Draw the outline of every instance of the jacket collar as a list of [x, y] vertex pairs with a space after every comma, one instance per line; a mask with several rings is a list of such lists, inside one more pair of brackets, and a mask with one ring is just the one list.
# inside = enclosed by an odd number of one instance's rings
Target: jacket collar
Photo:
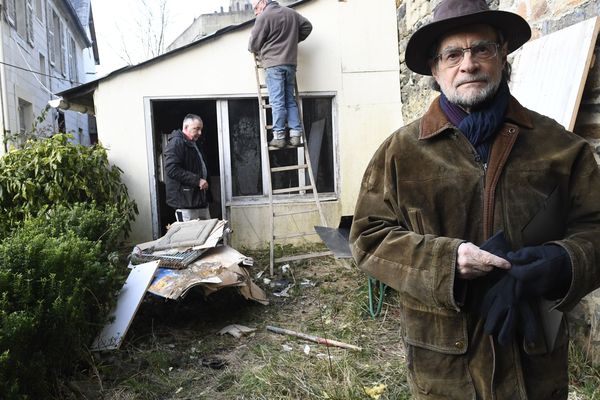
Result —
[[[428, 139], [436, 136], [447, 129], [455, 128], [449, 121], [440, 106], [440, 95], [431, 104], [429, 108], [420, 120], [419, 139]], [[511, 94], [505, 117], [506, 121], [529, 129], [533, 129], [533, 123], [529, 111], [524, 108]]]

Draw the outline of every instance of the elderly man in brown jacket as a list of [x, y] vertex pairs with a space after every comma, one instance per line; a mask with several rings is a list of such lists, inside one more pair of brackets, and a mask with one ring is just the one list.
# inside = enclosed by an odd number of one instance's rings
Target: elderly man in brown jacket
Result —
[[520, 105], [511, 95], [507, 83], [511, 71], [506, 56], [530, 39], [530, 26], [517, 14], [490, 9], [484, 0], [443, 0], [435, 11], [433, 21], [413, 33], [405, 52], [406, 66], [419, 74], [432, 75], [441, 93], [419, 119], [393, 133], [376, 151], [363, 177], [350, 238], [358, 267], [397, 290], [401, 304], [401, 332], [406, 347], [410, 386], [414, 399], [538, 399], [568, 399], [568, 331], [561, 312], [568, 311], [600, 284], [600, 172], [587, 143], [552, 120]]

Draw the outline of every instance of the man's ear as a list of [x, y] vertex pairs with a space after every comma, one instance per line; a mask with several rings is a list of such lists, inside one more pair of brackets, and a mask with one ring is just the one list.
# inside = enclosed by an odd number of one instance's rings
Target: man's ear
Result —
[[502, 63], [503, 65], [506, 64], [507, 60], [508, 50], [508, 44], [505, 42], [506, 43], [502, 44], [501, 49], [500, 48]]
[[437, 81], [438, 70], [437, 69], [437, 63], [433, 61], [429, 61], [429, 65], [431, 73], [434, 79]]

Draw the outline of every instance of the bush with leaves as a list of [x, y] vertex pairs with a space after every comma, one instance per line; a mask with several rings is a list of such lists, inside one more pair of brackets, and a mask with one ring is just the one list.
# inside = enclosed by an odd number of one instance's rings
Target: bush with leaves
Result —
[[76, 204], [70, 208], [60, 206], [35, 218], [28, 219], [8, 237], [0, 242], [0, 399], [50, 398], [55, 391], [57, 381], [71, 373], [88, 358], [86, 349], [100, 330], [122, 284], [125, 270], [110, 262], [110, 243], [116, 241], [125, 218], [119, 214], [117, 207], [105, 207], [110, 212], [102, 212], [93, 203], [89, 204]]
[[98, 208], [102, 209], [106, 206], [115, 207], [126, 219], [125, 234], [129, 233], [131, 221], [137, 213], [137, 208], [134, 202], [129, 200], [127, 189], [120, 179], [123, 170], [109, 164], [106, 150], [100, 146], [87, 147], [69, 142], [69, 135], [59, 134], [47, 139], [30, 140], [22, 148], [12, 150], [0, 159], [0, 238], [6, 236], [24, 220], [37, 215], [57, 205], [70, 205], [80, 202], [95, 202]]

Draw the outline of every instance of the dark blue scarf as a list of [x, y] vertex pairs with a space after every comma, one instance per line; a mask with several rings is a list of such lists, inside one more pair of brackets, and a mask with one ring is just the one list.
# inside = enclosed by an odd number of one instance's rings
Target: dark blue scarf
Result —
[[508, 104], [510, 93], [507, 82], [503, 79], [493, 99], [485, 104], [482, 108], [474, 110], [469, 114], [457, 105], [450, 103], [444, 94], [441, 95], [440, 104], [443, 111], [451, 123], [453, 123], [465, 136], [474, 147], [482, 158], [487, 163], [492, 140], [498, 129], [503, 122]]

